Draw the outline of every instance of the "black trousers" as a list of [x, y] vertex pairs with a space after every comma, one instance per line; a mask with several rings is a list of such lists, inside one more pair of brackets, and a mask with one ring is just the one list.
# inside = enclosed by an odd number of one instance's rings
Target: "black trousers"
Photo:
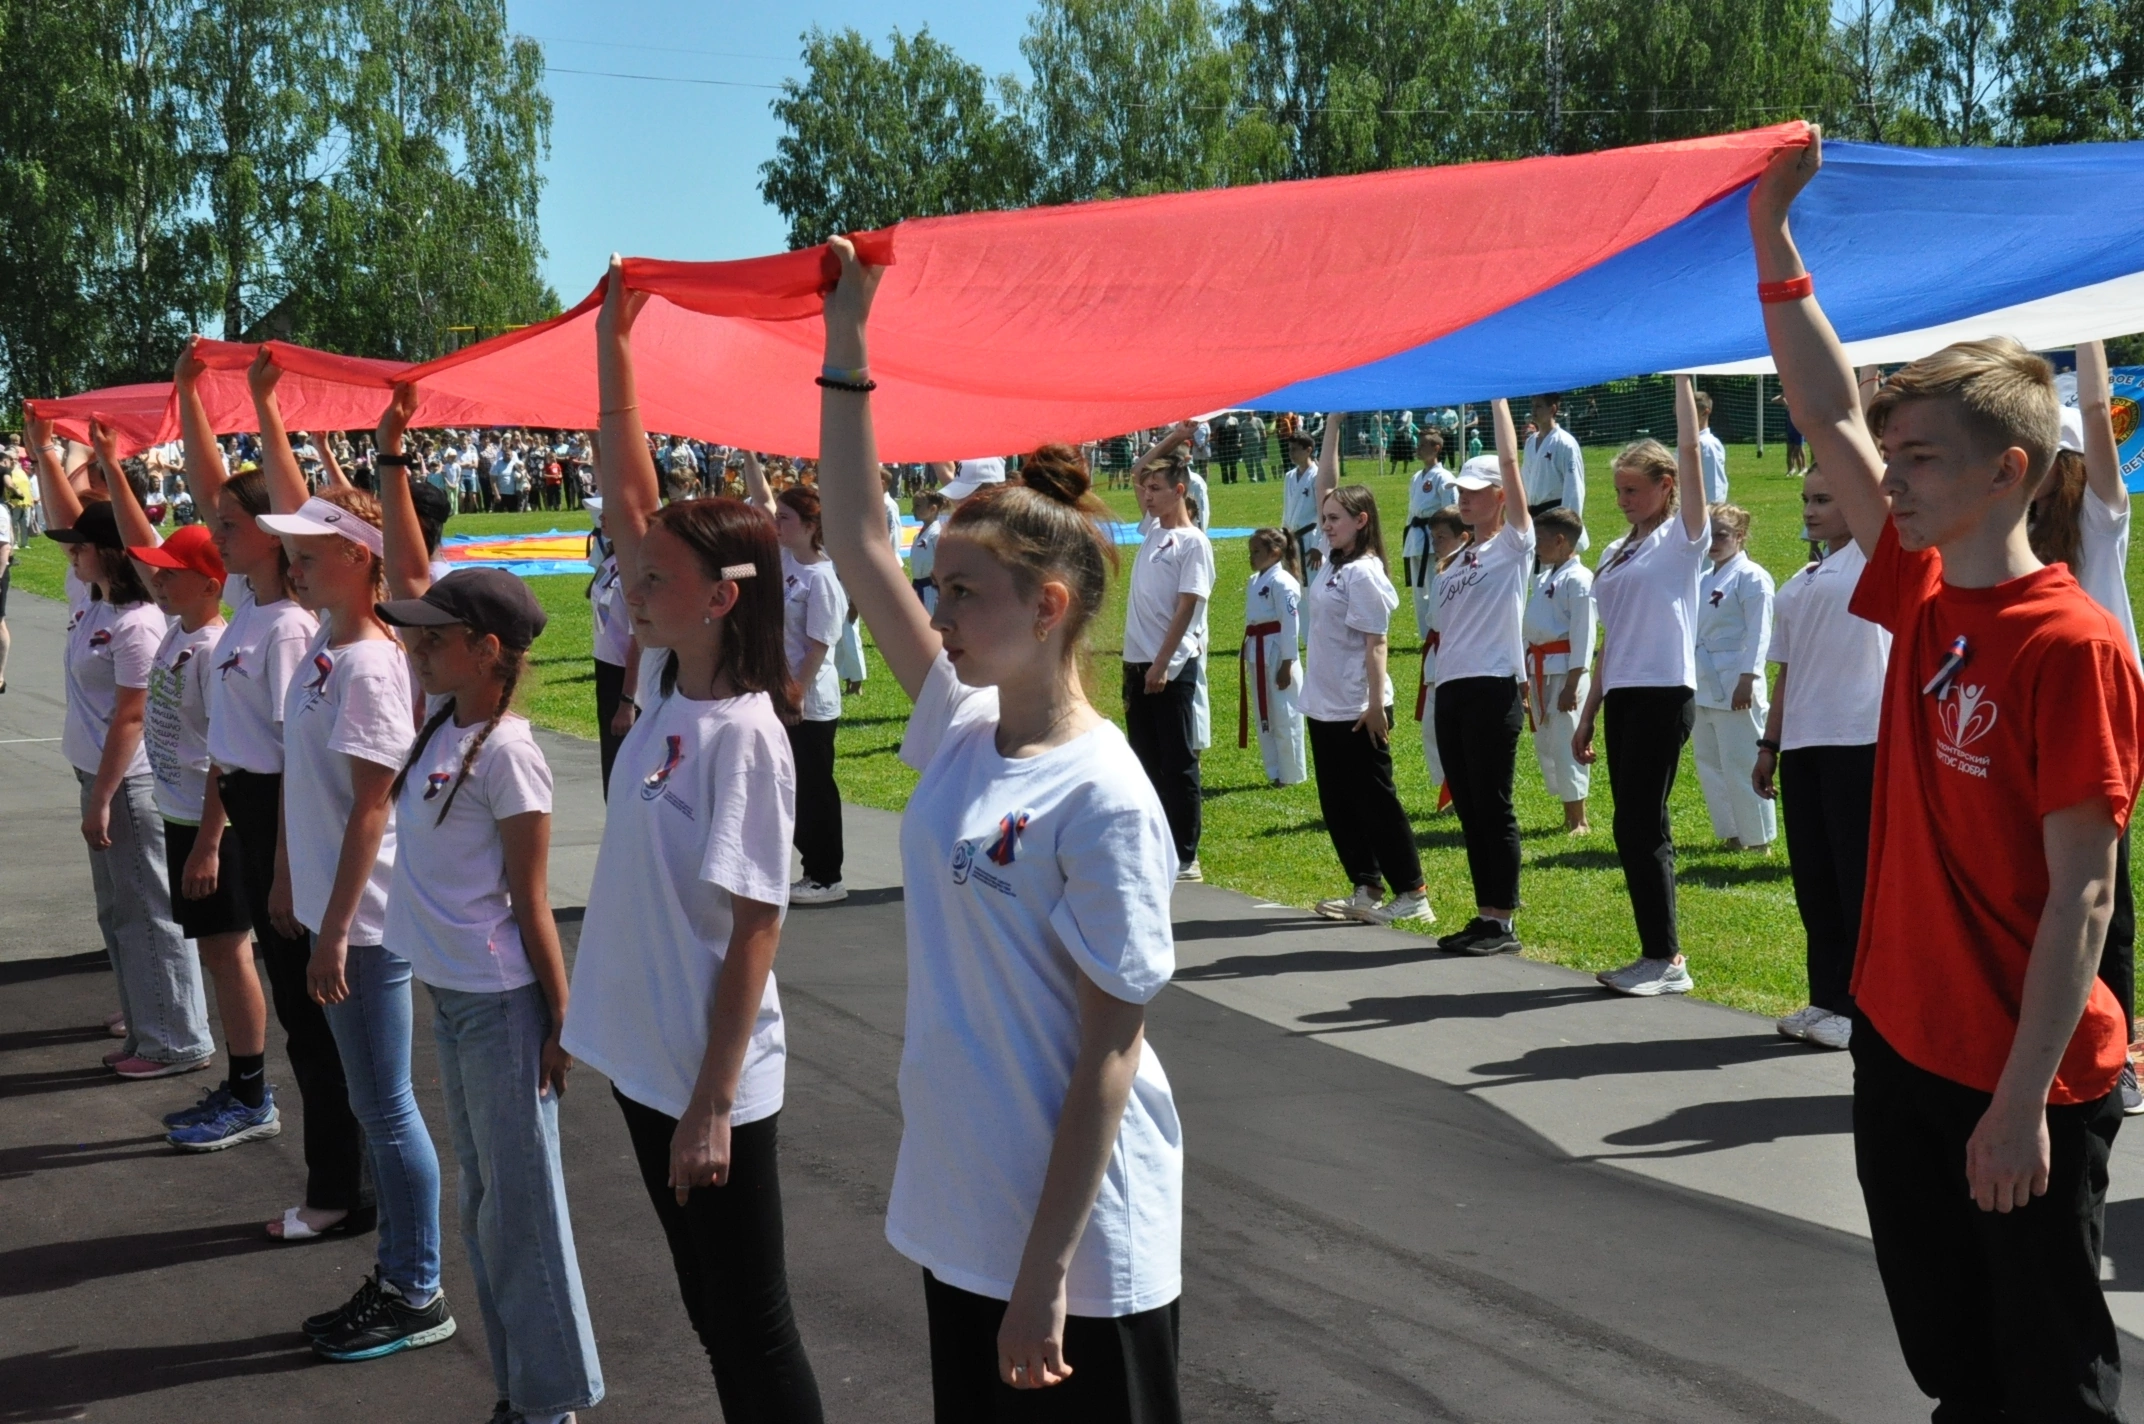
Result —
[[787, 1284], [777, 1150], [777, 1115], [731, 1130], [731, 1173], [724, 1186], [694, 1188], [681, 1206], [668, 1182], [671, 1143], [678, 1121], [615, 1090], [649, 1197], [666, 1237], [686, 1312], [709, 1358], [724, 1419], [755, 1424], [823, 1420], [820, 1395], [796, 1325]]
[[1008, 1302], [950, 1287], [926, 1270], [924, 1277], [929, 1327], [935, 1424], [1177, 1424], [1183, 1417], [1178, 1389], [1180, 1301], [1121, 1318], [1067, 1316], [1063, 1343], [1064, 1359], [1073, 1372], [1061, 1385], [1022, 1391], [1004, 1383], [998, 1374], [997, 1336]]
[[286, 1047], [301, 1099], [307, 1181], [304, 1204], [315, 1209], [371, 1213], [373, 1194], [362, 1129], [350, 1107], [342, 1060], [322, 1007], [311, 998], [305, 982], [311, 947], [306, 937], [288, 938], [276, 931], [267, 911], [275, 870], [281, 776], [232, 770], [219, 776], [219, 793], [242, 852], [240, 867], [256, 944], [267, 975], [277, 1019], [286, 1034]]
[[1611, 690], [1603, 696], [1604, 739], [1614, 807], [1613, 837], [1632, 904], [1643, 956], [1649, 959], [1672, 959], [1680, 953], [1676, 917], [1675, 856], [1668, 805], [1684, 748], [1694, 728], [1694, 691], [1683, 687], [1634, 687]]
[[1779, 793], [1788, 843], [1790, 871], [1798, 909], [1805, 929], [1810, 1004], [1836, 1014], [1851, 1015], [1853, 1008], [1850, 992], [1865, 887], [1876, 757], [1876, 744], [1802, 747], [1785, 751], [1778, 757]]
[[1435, 709], [1435, 732], [1441, 761], [1464, 838], [1476, 905], [1509, 911], [1518, 905], [1521, 853], [1519, 827], [1513, 806], [1514, 757], [1524, 719], [1524, 685], [1513, 678], [1480, 677], [1438, 682]]
[[611, 731], [613, 718], [624, 699], [623, 690], [625, 668], [596, 659], [594, 663], [594, 678], [603, 793], [606, 800], [612, 768], [624, 736]]
[[1412, 824], [1395, 790], [1389, 745], [1377, 742], [1350, 722], [1330, 722], [1305, 718], [1321, 811], [1328, 833], [1351, 885], [1377, 888], [1383, 881], [1395, 895], [1422, 887], [1424, 882]]
[[1853, 1034], [1855, 1154], [1879, 1269], [1907, 1366], [1923, 1392], [1939, 1401], [1935, 1424], [2009, 1421], [2048, 1424], [2119, 1419], [2120, 1354], [2099, 1278], [2110, 1152], [2121, 1118], [2118, 1096], [2046, 1110], [2052, 1160], [2049, 1190], [2022, 1209], [1983, 1213], [1967, 1193], [1966, 1144], [1992, 1099], [1906, 1062], [1862, 1017]]
[[1202, 827], [1201, 761], [1192, 747], [1199, 659], [1194, 656], [1158, 694], [1145, 691], [1148, 663], [1124, 663], [1123, 686], [1127, 739], [1154, 786], [1170, 826], [1179, 861], [1187, 865], [1197, 859]]
[[2134, 1014], [2135, 974], [2134, 970], [2135, 912], [2131, 872], [2129, 831], [2126, 827], [2118, 842], [2114, 904], [2106, 935], [2098, 976], [2113, 992], [2120, 1005], [2129, 1039], [2135, 1038]]
[[838, 719], [818, 722], [800, 720], [788, 728], [796, 776], [796, 809], [793, 842], [800, 854], [804, 878], [830, 886], [842, 879], [844, 848], [841, 798], [835, 778], [835, 747]]

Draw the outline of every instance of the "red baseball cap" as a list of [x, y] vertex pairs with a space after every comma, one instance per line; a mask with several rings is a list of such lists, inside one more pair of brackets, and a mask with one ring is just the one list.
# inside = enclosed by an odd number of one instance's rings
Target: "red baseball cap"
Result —
[[191, 570], [221, 583], [227, 580], [225, 567], [206, 525], [183, 525], [159, 546], [130, 546], [126, 552], [138, 562], [155, 567]]

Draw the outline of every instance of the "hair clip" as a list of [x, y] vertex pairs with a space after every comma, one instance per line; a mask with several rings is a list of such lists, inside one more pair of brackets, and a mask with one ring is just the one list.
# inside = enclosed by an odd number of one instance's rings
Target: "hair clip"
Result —
[[759, 571], [755, 563], [740, 563], [723, 566], [720, 570], [720, 578], [730, 580], [739, 580], [755, 577]]

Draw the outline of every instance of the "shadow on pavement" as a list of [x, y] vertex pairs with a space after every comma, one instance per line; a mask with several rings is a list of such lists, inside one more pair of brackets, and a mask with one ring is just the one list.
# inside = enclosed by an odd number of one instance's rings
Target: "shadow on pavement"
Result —
[[47, 1070], [0, 1075], [0, 1099], [23, 1097], [119, 1083], [123, 1081], [100, 1065], [84, 1068]]
[[1682, 1157], [1789, 1138], [1850, 1134], [1852, 1129], [1852, 1096], [1836, 1094], [1747, 1100], [1698, 1104], [1678, 1109], [1658, 1121], [1614, 1132], [1601, 1139], [1607, 1144], [1660, 1150], [1597, 1154], [1586, 1160], [1607, 1161]]
[[[1321, 1036], [1332, 1033], [1364, 1031], [1450, 1019], [1489, 1019], [1599, 999], [1600, 991], [1589, 986], [1569, 986], [1521, 990], [1377, 997], [1354, 1000], [1345, 1008], [1326, 1010], [1300, 1016], [1296, 1021], [1321, 1027], [1300, 1031], [1298, 1036]], [[1437, 952], [1425, 946], [1419, 957], [1425, 957]], [[1387, 962], [1407, 962], [1403, 957]]]
[[[1176, 941], [1219, 939], [1247, 939], [1271, 934], [1354, 929], [1362, 926], [1352, 922], [1330, 920], [1311, 915], [1299, 915], [1288, 918], [1177, 920], [1173, 927], [1173, 936]], [[1289, 957], [1277, 956], [1274, 963]]]
[[0, 962], [0, 987], [35, 982], [78, 973], [108, 972], [111, 966], [109, 958], [100, 950], [64, 957]]
[[[162, 1133], [90, 1143], [48, 1143], [0, 1149], [0, 1181], [19, 1179], [41, 1171], [70, 1166], [93, 1165], [136, 1158], [167, 1157], [174, 1153]], [[0, 1294], [6, 1293], [6, 1285], [0, 1285]]]
[[93, 1280], [161, 1270], [190, 1263], [287, 1248], [266, 1235], [262, 1222], [248, 1220], [162, 1232], [125, 1234], [23, 1247], [0, 1253], [0, 1298], [66, 1289]]
[[110, 1036], [102, 1025], [43, 1028], [0, 1034], [0, 1053], [31, 1050], [104, 1039]]
[[[1574, 1081], [1591, 1077], [1646, 1073], [1714, 1070], [1811, 1051], [1775, 1034], [1749, 1034], [1731, 1037], [1554, 1045], [1531, 1050], [1517, 1059], [1475, 1065], [1470, 1071], [1494, 1081], [1467, 1085], [1469, 1091], [1529, 1082]], [[1598, 990], [1579, 990], [1581, 996], [1597, 996]]]
[[207, 1381], [308, 1369], [317, 1363], [301, 1336], [292, 1331], [238, 1340], [82, 1351], [55, 1349], [0, 1359], [0, 1421], [12, 1424], [90, 1417], [82, 1405]]

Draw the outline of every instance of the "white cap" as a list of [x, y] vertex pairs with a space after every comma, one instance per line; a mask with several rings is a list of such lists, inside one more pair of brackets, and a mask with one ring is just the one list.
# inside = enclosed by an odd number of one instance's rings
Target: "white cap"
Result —
[[2057, 449], [2083, 453], [2085, 448], [2083, 420], [2081, 410], [2072, 406], [2061, 406], [2060, 411], [2060, 436]]
[[984, 485], [1001, 484], [1005, 481], [1005, 463], [1002, 457], [986, 457], [959, 461], [953, 478], [939, 492], [948, 499], [956, 501], [968, 498]]
[[1454, 479], [1458, 488], [1464, 490], [1482, 490], [1502, 487], [1502, 474], [1498, 456], [1484, 454], [1467, 459]]
[[269, 514], [256, 516], [257, 526], [277, 535], [302, 536], [338, 536], [363, 546], [376, 556], [384, 553], [382, 530], [340, 506], [313, 496], [293, 514]]

